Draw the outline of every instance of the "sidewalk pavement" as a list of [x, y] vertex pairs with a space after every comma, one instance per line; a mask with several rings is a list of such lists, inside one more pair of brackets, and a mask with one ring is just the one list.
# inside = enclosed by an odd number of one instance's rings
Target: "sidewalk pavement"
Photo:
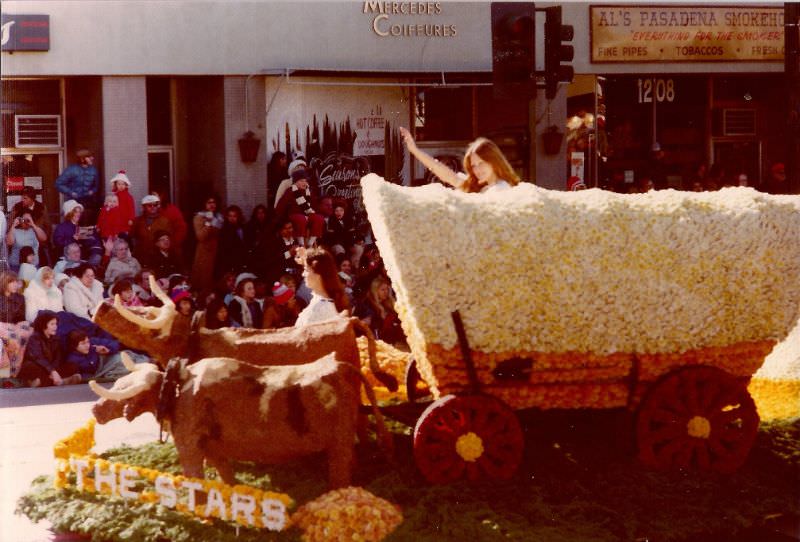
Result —
[[[86, 384], [72, 386], [0, 390], [0, 542], [46, 542], [51, 540], [52, 533], [47, 522], [33, 523], [24, 516], [14, 514], [17, 499], [30, 488], [31, 481], [39, 475], [52, 473], [55, 466], [53, 447], [56, 441], [69, 435], [75, 430], [84, 425], [91, 416], [91, 408], [97, 398]], [[99, 452], [124, 444], [137, 445], [158, 440], [158, 425], [153, 416], [144, 415], [131, 422], [119, 418], [105, 425], [97, 425], [95, 430], [96, 444], [94, 451]]]

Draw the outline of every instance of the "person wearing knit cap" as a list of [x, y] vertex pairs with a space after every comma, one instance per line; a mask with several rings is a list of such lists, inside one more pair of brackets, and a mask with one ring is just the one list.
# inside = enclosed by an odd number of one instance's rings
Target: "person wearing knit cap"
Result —
[[289, 177], [281, 181], [276, 191], [274, 203], [274, 207], [276, 207], [280, 199], [293, 183], [292, 174], [296, 171], [308, 169], [307, 163], [304, 157], [299, 156], [288, 165], [288, 173]]
[[121, 219], [126, 226], [126, 232], [130, 233], [135, 217], [135, 203], [130, 191], [131, 182], [126, 174], [125, 170], [121, 170], [110, 180], [111, 190], [117, 196], [119, 203], [119, 211]]
[[294, 295], [294, 290], [289, 288], [283, 284], [276, 281], [273, 286], [272, 291], [272, 295], [275, 302], [280, 305], [285, 305]]
[[263, 312], [256, 298], [254, 279], [250, 277], [242, 277], [246, 274], [240, 274], [237, 278], [237, 283], [235, 289], [235, 294], [228, 306], [230, 318], [242, 327], [261, 329], [263, 322]]
[[79, 225], [82, 221], [84, 206], [75, 200], [67, 200], [62, 207], [64, 219], [55, 229], [53, 235], [53, 243], [57, 253], [63, 253], [68, 244], [77, 242], [81, 249], [81, 257], [95, 267], [100, 267], [104, 251], [99, 237], [95, 231], [82, 231]]
[[315, 211], [316, 205], [316, 200], [312, 193], [310, 186], [310, 173], [303, 168], [292, 172], [293, 183], [280, 199], [276, 208], [275, 217], [276, 226], [288, 218], [293, 224], [295, 239], [301, 246], [308, 247], [316, 246], [317, 239], [321, 239], [325, 225], [324, 217]]
[[91, 150], [81, 148], [76, 154], [79, 163], [70, 165], [55, 179], [55, 186], [66, 198], [75, 200], [83, 206], [84, 210], [81, 225], [94, 224], [100, 180], [99, 173], [94, 164], [94, 156]]

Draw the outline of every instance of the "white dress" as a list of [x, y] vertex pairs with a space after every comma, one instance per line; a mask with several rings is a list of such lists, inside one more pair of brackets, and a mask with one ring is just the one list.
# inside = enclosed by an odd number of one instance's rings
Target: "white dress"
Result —
[[[493, 185], [486, 185], [481, 189], [480, 193], [488, 193], [499, 192], [507, 190], [513, 187], [506, 181], [499, 178]], [[460, 188], [467, 179], [468, 177], [465, 173], [461, 172], [457, 172], [456, 175], [460, 182], [460, 184], [455, 188]]]
[[307, 307], [299, 314], [294, 327], [302, 327], [309, 324], [326, 321], [339, 317], [339, 312], [337, 311], [333, 300], [321, 296], [313, 292], [311, 300]]

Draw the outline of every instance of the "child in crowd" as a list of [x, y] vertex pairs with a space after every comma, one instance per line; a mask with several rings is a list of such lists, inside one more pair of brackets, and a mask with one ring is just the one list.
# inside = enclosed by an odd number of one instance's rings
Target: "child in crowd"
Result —
[[124, 170], [120, 170], [111, 180], [112, 191], [117, 196], [120, 220], [125, 226], [125, 236], [127, 237], [132, 227], [135, 216], [135, 205], [133, 197], [129, 192], [130, 182]]
[[337, 257], [339, 270], [338, 275], [343, 284], [345, 292], [351, 302], [351, 306], [353, 304], [354, 296], [355, 279], [352, 273], [352, 262], [343, 254], [339, 254]]
[[25, 246], [20, 249], [19, 258], [20, 262], [19, 275], [19, 279], [22, 280], [25, 287], [34, 278], [37, 270], [36, 261], [36, 256], [33, 247]]
[[86, 332], [79, 330], [71, 330], [67, 336], [68, 353], [66, 358], [67, 362], [78, 367], [79, 374], [84, 381], [101, 377], [113, 379], [128, 373], [118, 360], [109, 357], [119, 351], [119, 344], [113, 340], [96, 337], [89, 338]]
[[299, 314], [303, 308], [296, 298], [294, 289], [288, 287], [280, 282], [275, 282], [272, 289], [272, 298], [270, 299], [264, 315], [264, 328], [274, 328], [289, 327], [293, 326]]
[[263, 322], [263, 313], [259, 304], [255, 299], [255, 291], [254, 280], [255, 276], [249, 273], [242, 273], [236, 278], [235, 295], [228, 305], [228, 309], [232, 320], [238, 323], [241, 327], [258, 329], [262, 328]]
[[126, 279], [122, 279], [113, 285], [110, 291], [112, 297], [119, 295], [123, 306], [128, 307], [144, 306], [144, 304], [134, 291], [132, 282]]
[[193, 318], [195, 310], [195, 303], [189, 291], [179, 287], [171, 290], [170, 297], [176, 307], [177, 313], [172, 329], [172, 334], [184, 334], [188, 335], [191, 331]]
[[205, 320], [202, 326], [208, 329], [217, 329], [225, 327], [239, 327], [237, 323], [231, 320], [228, 309], [222, 299], [214, 298], [207, 306], [205, 313]]
[[149, 278], [153, 273], [152, 269], [148, 268], [142, 268], [140, 272], [137, 274], [133, 283], [133, 290], [137, 297], [147, 306], [159, 306], [160, 303], [150, 289]]
[[97, 224], [100, 235], [104, 241], [110, 238], [114, 241], [119, 235], [128, 232], [128, 227], [120, 209], [118, 196], [114, 194], [107, 194], [104, 205], [100, 211]]

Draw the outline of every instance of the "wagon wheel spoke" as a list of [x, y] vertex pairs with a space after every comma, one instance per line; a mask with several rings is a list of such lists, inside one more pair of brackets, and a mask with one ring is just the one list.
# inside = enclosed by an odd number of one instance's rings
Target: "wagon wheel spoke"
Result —
[[468, 396], [464, 397], [448, 396], [430, 405], [418, 420], [414, 434], [414, 454], [417, 465], [424, 476], [432, 483], [445, 483], [465, 477], [472, 481], [490, 478], [509, 478], [521, 462], [524, 440], [515, 413], [498, 400], [488, 396]]
[[702, 470], [709, 470], [711, 466], [711, 457], [709, 451], [709, 443], [701, 441], [695, 441], [695, 455], [697, 463], [698, 468]]
[[649, 419], [651, 423], [672, 424], [678, 423], [683, 420], [685, 420], [685, 416], [681, 414], [678, 414], [662, 406], [659, 408], [654, 408], [649, 414]]
[[654, 445], [673, 440], [681, 436], [686, 434], [686, 427], [679, 424], [673, 424], [661, 428], [649, 434], [649, 443]]
[[679, 369], [661, 378], [647, 394], [641, 403], [637, 423], [637, 437], [640, 459], [646, 464], [661, 468], [670, 467], [694, 467], [724, 472], [733, 470], [743, 463], [755, 439], [759, 420], [754, 404], [742, 381], [717, 368], [704, 366], [693, 366]]
[[680, 391], [682, 392], [682, 398], [685, 409], [684, 411], [691, 415], [697, 413], [699, 409], [698, 404], [698, 380], [685, 377], [681, 379]]
[[699, 412], [705, 415], [710, 415], [713, 411], [713, 406], [718, 398], [722, 391], [722, 387], [718, 381], [711, 379], [705, 383], [704, 389], [699, 402]]

